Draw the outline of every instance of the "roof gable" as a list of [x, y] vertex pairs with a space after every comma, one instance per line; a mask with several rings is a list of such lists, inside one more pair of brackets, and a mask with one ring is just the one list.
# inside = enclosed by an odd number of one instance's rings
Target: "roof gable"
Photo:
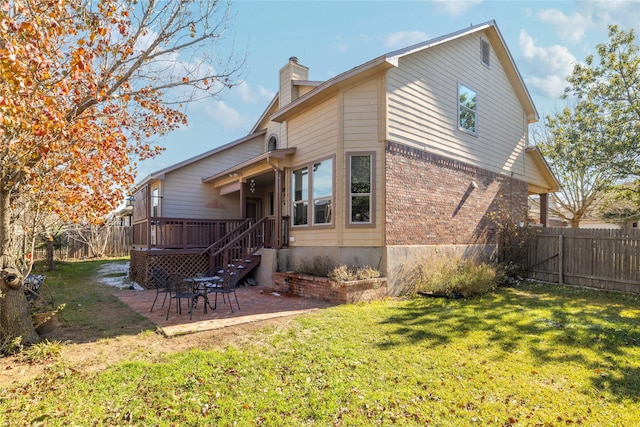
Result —
[[393, 51], [372, 60], [328, 80], [271, 115], [270, 119], [277, 122], [282, 122], [308, 106], [312, 103], [319, 102], [336, 93], [341, 86], [389, 68], [398, 66], [400, 58], [478, 32], [483, 32], [491, 42], [492, 46], [501, 62], [512, 85], [526, 113], [529, 124], [539, 120], [539, 116], [532, 99], [527, 89], [496, 23], [493, 20], [480, 24], [401, 49]]
[[204, 159], [228, 149], [266, 134], [266, 128], [252, 133], [242, 138], [233, 141], [183, 161], [172, 165], [166, 168], [157, 171], [150, 174], [136, 184], [136, 187], [140, 187], [152, 180], [164, 179], [166, 174]]

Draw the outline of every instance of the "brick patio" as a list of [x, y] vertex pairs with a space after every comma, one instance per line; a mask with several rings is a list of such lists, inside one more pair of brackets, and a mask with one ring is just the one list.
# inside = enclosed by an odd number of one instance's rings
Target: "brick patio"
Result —
[[218, 296], [218, 305], [216, 310], [208, 309], [205, 315], [203, 308], [203, 302], [201, 298], [193, 313], [193, 320], [189, 319], [188, 308], [183, 300], [183, 310], [181, 315], [175, 311], [175, 301], [173, 301], [168, 320], [165, 320], [169, 301], [162, 307], [163, 294], [160, 294], [153, 311], [149, 312], [156, 294], [156, 290], [121, 290], [113, 294], [133, 309], [150, 320], [161, 328], [165, 335], [170, 336], [215, 329], [249, 322], [253, 322], [272, 318], [296, 315], [310, 312], [335, 305], [329, 302], [282, 294], [278, 295], [271, 289], [260, 285], [255, 287], [243, 287], [237, 289], [237, 295], [241, 310], [238, 310], [234, 299], [234, 310], [232, 314], [228, 301], [222, 304], [222, 296]]

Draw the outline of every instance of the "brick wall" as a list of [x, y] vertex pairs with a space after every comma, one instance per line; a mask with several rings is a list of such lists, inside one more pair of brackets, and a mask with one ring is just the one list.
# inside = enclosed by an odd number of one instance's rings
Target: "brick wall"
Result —
[[[494, 243], [495, 239], [493, 224], [497, 215], [503, 216], [508, 213], [516, 222], [526, 221], [528, 195], [526, 182], [488, 171], [424, 151], [387, 141], [386, 146], [386, 245], [449, 245]], [[477, 188], [472, 187], [472, 182], [477, 183]]]
[[273, 276], [274, 283], [273, 288], [278, 292], [337, 303], [351, 303], [375, 300], [383, 298], [387, 295], [386, 278], [371, 279], [349, 282], [335, 282], [325, 277], [314, 276], [294, 273], [287, 273], [275, 272]]

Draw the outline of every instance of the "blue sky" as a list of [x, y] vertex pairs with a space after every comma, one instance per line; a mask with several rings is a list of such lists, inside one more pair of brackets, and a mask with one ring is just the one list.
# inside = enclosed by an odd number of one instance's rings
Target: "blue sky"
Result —
[[222, 93], [221, 99], [208, 99], [189, 106], [187, 110], [189, 125], [162, 138], [159, 143], [167, 148], [161, 156], [141, 163], [138, 168], [138, 180], [154, 172], [246, 135], [255, 123], [277, 91], [279, 69], [293, 56], [297, 56], [301, 64], [310, 67], [310, 80], [325, 80], [385, 53], [490, 20], [495, 20], [542, 117], [559, 109], [565, 103], [560, 99], [564, 86], [564, 77], [571, 72], [573, 65], [593, 53], [596, 45], [607, 40], [607, 25], [616, 24], [627, 30], [633, 28], [640, 38], [640, 0], [564, 1], [491, 1], [483, 0], [455, 1], [245, 1], [232, 2], [232, 10], [235, 15], [227, 41], [233, 41], [235, 53], [246, 53], [246, 66], [242, 84]]

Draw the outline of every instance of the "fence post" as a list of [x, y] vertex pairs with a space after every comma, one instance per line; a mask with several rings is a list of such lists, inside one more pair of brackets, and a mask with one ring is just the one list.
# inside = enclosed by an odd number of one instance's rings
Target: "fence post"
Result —
[[563, 284], [563, 249], [564, 243], [563, 245], [564, 235], [561, 233], [559, 234], [558, 251], [559, 274], [559, 284]]

